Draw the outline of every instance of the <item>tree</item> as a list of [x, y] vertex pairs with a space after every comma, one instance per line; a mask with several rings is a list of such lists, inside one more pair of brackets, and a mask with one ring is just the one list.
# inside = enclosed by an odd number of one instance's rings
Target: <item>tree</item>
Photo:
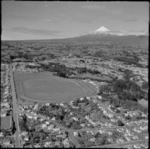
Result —
[[101, 137], [96, 138], [96, 144], [99, 145], [105, 145], [110, 143], [108, 140], [106, 135], [101, 135]]
[[124, 126], [124, 123], [120, 120], [117, 121], [118, 126]]
[[144, 81], [146, 82], [143, 82], [142, 86], [143, 90], [144, 88], [145, 90], [149, 88], [148, 82]]
[[73, 121], [72, 125], [71, 126], [72, 129], [81, 129], [83, 127], [81, 127], [79, 122], [77, 121]]
[[131, 70], [125, 70], [124, 73], [124, 79], [126, 80], [130, 80], [130, 79], [133, 75]]
[[103, 94], [104, 92], [108, 92], [107, 93], [111, 91], [111, 87], [108, 85], [102, 85], [101, 87], [100, 85], [99, 91], [99, 95]]
[[58, 71], [57, 74], [59, 76], [65, 78], [67, 77], [67, 74], [63, 71]]
[[81, 73], [86, 73], [87, 72], [87, 68], [85, 67], [80, 68], [78, 69], [78, 73], [83, 74]]

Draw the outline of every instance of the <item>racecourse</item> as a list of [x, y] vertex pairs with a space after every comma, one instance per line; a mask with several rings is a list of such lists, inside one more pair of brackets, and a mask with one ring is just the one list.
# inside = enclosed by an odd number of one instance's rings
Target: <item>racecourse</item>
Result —
[[40, 102], [64, 102], [73, 100], [73, 99], [82, 97], [96, 95], [97, 93], [97, 88], [93, 85], [83, 81], [79, 80], [68, 79], [62, 78], [55, 76], [48, 72], [32, 73], [21, 73], [15, 72], [14, 75], [15, 75], [15, 79], [17, 92], [18, 97], [21, 98], [28, 100]]

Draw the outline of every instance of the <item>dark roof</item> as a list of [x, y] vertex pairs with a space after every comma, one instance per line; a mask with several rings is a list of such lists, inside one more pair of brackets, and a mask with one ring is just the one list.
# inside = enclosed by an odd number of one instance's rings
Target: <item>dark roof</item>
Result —
[[3, 131], [3, 129], [7, 130], [5, 129], [10, 129], [12, 126], [12, 116], [10, 115], [11, 116], [1, 117], [0, 120], [1, 118], [0, 123], [1, 125], [0, 126]]

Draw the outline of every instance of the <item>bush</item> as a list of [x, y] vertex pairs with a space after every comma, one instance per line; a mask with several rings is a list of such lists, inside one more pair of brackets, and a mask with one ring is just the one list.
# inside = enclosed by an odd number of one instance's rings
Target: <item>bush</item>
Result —
[[119, 121], [117, 122], [118, 126], [124, 126], [124, 124], [121, 120], [117, 120]]
[[144, 89], [148, 89], [149, 88], [148, 84], [149, 83], [145, 81], [144, 83], [143, 81], [142, 88]]
[[116, 80], [113, 85], [114, 92], [118, 92], [117, 93], [121, 92], [126, 89], [127, 85], [126, 87], [126, 82], [123, 80]]
[[57, 72], [57, 75], [61, 77], [66, 78], [68, 77], [66, 72], [65, 71], [61, 71], [61, 70]]
[[83, 68], [78, 68], [78, 73], [80, 74], [88, 72], [87, 71], [86, 67], [81, 67]]

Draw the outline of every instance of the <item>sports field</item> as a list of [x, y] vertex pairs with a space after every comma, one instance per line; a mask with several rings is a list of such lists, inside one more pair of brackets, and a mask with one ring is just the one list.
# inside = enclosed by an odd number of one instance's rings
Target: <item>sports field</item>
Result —
[[32, 73], [34, 74], [28, 73], [21, 73], [15, 72], [14, 75], [17, 94], [18, 97], [21, 98], [28, 100], [36, 101], [41, 102], [63, 102], [73, 100], [73, 99], [82, 97], [87, 96], [96, 95], [97, 93], [97, 89], [94, 85], [87, 83], [89, 82], [84, 82], [80, 80], [78, 80], [66, 79], [55, 76], [48, 72]]

